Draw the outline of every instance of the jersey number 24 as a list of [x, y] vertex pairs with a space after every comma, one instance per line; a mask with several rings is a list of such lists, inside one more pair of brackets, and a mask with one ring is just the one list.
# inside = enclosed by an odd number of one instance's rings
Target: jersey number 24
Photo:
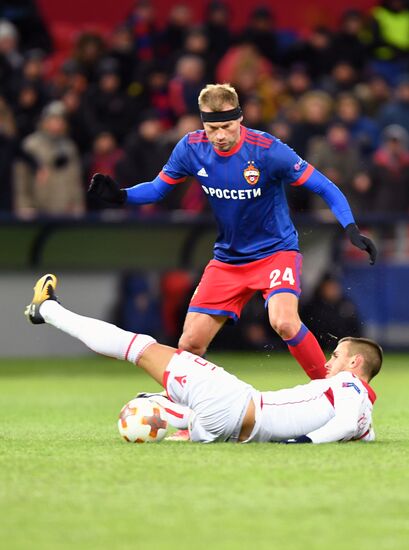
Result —
[[270, 284], [270, 288], [280, 285], [284, 282], [288, 282], [289, 284], [293, 286], [295, 282], [293, 271], [291, 267], [286, 267], [283, 274], [280, 269], [275, 269], [270, 273], [270, 277], [271, 281]]

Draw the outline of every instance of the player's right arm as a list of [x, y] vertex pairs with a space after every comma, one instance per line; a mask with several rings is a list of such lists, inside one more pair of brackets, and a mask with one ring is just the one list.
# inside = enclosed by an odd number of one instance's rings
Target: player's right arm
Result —
[[372, 440], [366, 436], [372, 434], [374, 440], [374, 432], [371, 426], [370, 411], [362, 413], [363, 409], [364, 389], [358, 379], [354, 379], [344, 373], [339, 373], [333, 380], [331, 387], [333, 396], [335, 413], [334, 417], [321, 427], [307, 434], [308, 438], [314, 443], [326, 443], [340, 441], [348, 441], [352, 439], [361, 438], [365, 440]]
[[187, 160], [187, 136], [185, 136], [175, 147], [168, 161], [158, 176], [153, 181], [141, 183], [129, 188], [121, 189], [118, 183], [108, 175], [96, 174], [92, 177], [88, 191], [89, 196], [97, 197], [108, 203], [115, 204], [146, 204], [158, 202], [163, 199], [174, 188], [175, 184], [181, 183], [185, 181], [190, 172]]

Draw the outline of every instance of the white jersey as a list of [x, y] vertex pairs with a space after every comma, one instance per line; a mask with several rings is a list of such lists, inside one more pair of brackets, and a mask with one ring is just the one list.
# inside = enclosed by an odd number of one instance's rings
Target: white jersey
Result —
[[278, 441], [306, 435], [315, 443], [321, 443], [362, 439], [368, 441], [376, 439], [372, 424], [372, 415], [373, 403], [376, 398], [375, 394], [369, 386], [350, 372], [345, 371], [327, 379], [313, 380], [307, 384], [277, 391], [261, 392], [260, 400], [256, 405], [256, 423], [248, 441]]
[[223, 369], [193, 354], [184, 351], [175, 353], [166, 370], [164, 377], [164, 385], [171, 400], [192, 410], [189, 426], [192, 441], [208, 442], [217, 441], [237, 441], [245, 413], [252, 398], [256, 407], [256, 421], [248, 441], [267, 442], [293, 438], [307, 434], [315, 444], [336, 441], [347, 441], [352, 439], [373, 440], [375, 436], [371, 425], [372, 419], [372, 406], [376, 396], [369, 386], [349, 372], [342, 372], [328, 379], [314, 380], [307, 384], [276, 391], [260, 392]]

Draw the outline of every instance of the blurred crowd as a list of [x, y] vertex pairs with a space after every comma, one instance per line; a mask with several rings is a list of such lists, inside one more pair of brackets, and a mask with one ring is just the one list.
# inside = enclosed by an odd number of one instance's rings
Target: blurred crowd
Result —
[[[409, 9], [407, 0], [384, 0], [366, 13], [351, 8], [343, 14], [336, 29], [312, 28], [302, 35], [277, 27], [272, 9], [262, 6], [250, 9], [246, 27], [234, 33], [230, 25], [232, 9], [221, 1], [210, 1], [200, 25], [194, 24], [188, 2], [173, 4], [165, 26], [157, 26], [154, 8], [149, 0], [138, 0], [125, 20], [108, 34], [91, 30], [79, 31], [68, 54], [61, 58], [33, 3], [24, 25], [0, 9], [0, 210], [27, 220], [37, 216], [78, 216], [105, 208], [103, 204], [87, 202], [86, 190], [91, 174], [98, 172], [112, 175], [124, 187], [151, 180], [158, 174], [176, 143], [186, 133], [201, 128], [197, 105], [197, 94], [207, 82], [230, 82], [238, 91], [244, 115], [244, 125], [271, 133], [284, 141], [344, 190], [355, 213], [409, 213]], [[178, 209], [200, 213], [208, 207], [199, 185], [190, 182], [168, 196], [162, 204], [134, 208], [145, 212]], [[288, 193], [293, 211], [314, 213], [324, 207], [314, 196], [299, 189]]]

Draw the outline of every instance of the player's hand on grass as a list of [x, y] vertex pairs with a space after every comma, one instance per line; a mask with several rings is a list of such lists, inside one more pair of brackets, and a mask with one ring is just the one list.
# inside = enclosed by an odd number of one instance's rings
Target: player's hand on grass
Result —
[[99, 173], [95, 173], [92, 178], [88, 190], [88, 195], [92, 197], [97, 197], [109, 203], [120, 204], [124, 204], [127, 198], [127, 194], [126, 190], [120, 188], [116, 181], [108, 175], [104, 175]]
[[285, 444], [295, 444], [312, 443], [312, 441], [308, 436], [304, 435], [303, 435], [296, 438], [284, 440], [282, 440], [278, 443]]
[[377, 250], [375, 245], [371, 239], [361, 234], [356, 224], [350, 223], [352, 224], [347, 225], [345, 229], [346, 233], [352, 244], [360, 249], [365, 251], [369, 254], [370, 258], [370, 264], [374, 265], [377, 255]]

